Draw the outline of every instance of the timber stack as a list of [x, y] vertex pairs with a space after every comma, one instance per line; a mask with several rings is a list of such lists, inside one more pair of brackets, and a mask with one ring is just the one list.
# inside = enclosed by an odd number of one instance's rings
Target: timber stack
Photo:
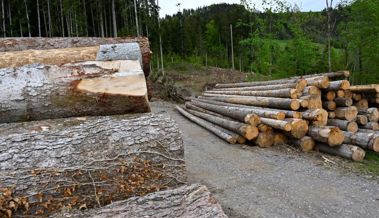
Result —
[[[198, 217], [205, 217], [210, 214], [220, 217], [226, 217], [220, 206], [212, 197], [206, 187], [198, 185], [183, 186], [186, 181], [183, 143], [180, 132], [174, 121], [164, 114], [151, 114], [146, 79], [150, 72], [150, 52], [148, 38], [21, 38], [0, 40], [0, 213], [0, 217], [60, 217], [59, 213], [65, 211], [75, 217], [95, 217], [97, 212], [108, 213], [108, 216], [118, 216], [107, 212], [107, 208], [126, 208], [125, 216], [129, 216], [130, 211], [144, 217], [155, 212], [142, 209], [155, 204], [162, 208], [161, 213], [174, 216], [180, 213]], [[182, 211], [176, 210], [172, 200], [180, 204]], [[196, 196], [196, 201], [186, 196]], [[76, 210], [84, 215], [75, 214]], [[114, 203], [106, 208], [102, 207]]]
[[232, 144], [249, 142], [265, 149], [274, 145], [287, 144], [295, 146], [306, 152], [314, 150], [339, 156], [356, 161], [363, 161], [367, 150], [379, 152], [379, 115], [377, 106], [375, 102], [377, 97], [375, 84], [368, 87], [351, 86], [349, 80], [350, 72], [345, 71], [300, 76], [277, 80], [227, 84], [216, 84], [214, 88], [206, 91], [200, 96], [196, 98], [189, 98], [184, 107], [177, 107], [177, 110], [187, 118]]

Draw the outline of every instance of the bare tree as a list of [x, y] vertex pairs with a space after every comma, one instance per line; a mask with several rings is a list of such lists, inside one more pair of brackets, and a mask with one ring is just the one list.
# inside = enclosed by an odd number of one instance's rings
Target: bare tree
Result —
[[50, 38], [52, 35], [52, 23], [51, 23], [52, 21], [51, 16], [50, 1], [51, 0], [47, 0], [48, 8], [48, 19], [49, 33]]
[[230, 28], [231, 40], [231, 48], [232, 64], [232, 69], [235, 70], [234, 55], [234, 50], [233, 35], [233, 28], [232, 24], [230, 24]]
[[164, 69], [163, 55], [162, 40], [160, 26], [160, 19], [159, 14], [160, 16], [159, 10], [160, 12], [159, 4], [159, 0], [157, 0], [158, 14], [158, 24], [159, 38], [160, 48], [161, 64], [162, 75], [164, 79], [165, 74]]
[[5, 17], [4, 2], [4, 0], [2, 0], [2, 18], [3, 30], [3, 34], [5, 38], [6, 36], [6, 32]]
[[117, 37], [117, 24], [116, 17], [115, 4], [115, 0], [112, 0], [112, 13], [113, 27], [114, 37]]
[[88, 38], [88, 25], [87, 21], [88, 23], [87, 12], [86, 2], [87, 1], [83, 0], [83, 4], [84, 10], [83, 14], [84, 12], [85, 26], [86, 35]]
[[27, 20], [28, 32], [30, 38], [31, 36], [30, 21], [29, 18], [28, 9], [26, 0], [24, 0], [25, 7], [25, 11]]
[[8, 3], [8, 9], [9, 23], [10, 29], [11, 37], [13, 37], [13, 31], [12, 28], [13, 30], [12, 24], [12, 20], [11, 9], [11, 5], [9, 1]]
[[327, 12], [327, 16], [328, 34], [328, 69], [330, 73], [332, 71], [331, 54], [331, 42], [332, 28], [331, 19], [333, 8], [333, 0], [326, 0]]
[[38, 21], [38, 31], [39, 35], [37, 36], [41, 37], [41, 26], [40, 13], [39, 0], [37, 0], [37, 15], [38, 19], [37, 17]]
[[138, 17], [137, 4], [137, 0], [134, 0], [135, 17], [136, 24], [137, 36], [140, 36], [139, 24]]
[[60, 18], [61, 22], [62, 36], [63, 38], [65, 35], [65, 31], [64, 22], [63, 7], [62, 0], [59, 1], [60, 5]]

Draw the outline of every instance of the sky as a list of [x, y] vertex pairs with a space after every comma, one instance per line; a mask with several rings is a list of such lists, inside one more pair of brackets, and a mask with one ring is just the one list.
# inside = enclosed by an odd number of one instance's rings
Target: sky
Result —
[[[178, 8], [176, 5], [181, 2], [181, 9], [195, 9], [199, 7], [220, 3], [226, 3], [231, 4], [235, 3], [239, 4], [241, 0], [159, 0], [159, 4], [161, 8], [160, 15], [162, 18], [166, 15], [170, 15], [174, 14], [178, 12]], [[295, 3], [304, 11], [320, 11], [325, 8], [325, 0], [286, 0], [291, 4]], [[259, 11], [260, 8], [261, 0], [252, 0], [256, 6]]]

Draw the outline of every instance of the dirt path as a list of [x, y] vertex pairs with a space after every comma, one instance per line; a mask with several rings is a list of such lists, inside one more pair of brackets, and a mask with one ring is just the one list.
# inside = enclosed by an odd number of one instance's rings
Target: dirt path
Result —
[[172, 104], [163, 102], [153, 102], [152, 107], [154, 112], [166, 111], [177, 121], [182, 132], [185, 145], [185, 152], [188, 174], [190, 183], [201, 183], [207, 185], [214, 194], [230, 217], [310, 217], [331, 217], [372, 218], [379, 217], [379, 183], [371, 178], [348, 172], [338, 167], [326, 167], [323, 160], [319, 154], [309, 154], [299, 153], [288, 148], [277, 148], [265, 149], [236, 145], [229, 145], [215, 136], [190, 122], [174, 111]]

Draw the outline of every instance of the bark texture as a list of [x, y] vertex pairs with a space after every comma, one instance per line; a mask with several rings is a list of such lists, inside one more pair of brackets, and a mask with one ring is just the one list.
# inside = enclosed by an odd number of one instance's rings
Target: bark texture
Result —
[[353, 133], [344, 131], [345, 138], [344, 139], [344, 143], [349, 144], [356, 145], [362, 148], [370, 150], [377, 152], [379, 152], [379, 134], [376, 132], [361, 132]]
[[146, 77], [148, 77], [150, 73], [150, 69], [151, 53], [150, 46], [148, 38], [142, 37], [120, 38], [104, 38], [84, 37], [79, 38], [5, 38], [0, 40], [0, 52], [20, 51], [27, 50], [36, 50], [57, 49], [61, 48], [84, 47], [88, 47], [109, 44], [130, 43], [135, 42], [139, 44], [142, 55], [143, 69]]
[[117, 202], [102, 208], [85, 211], [75, 211], [53, 215], [51, 218], [70, 218], [74, 217], [79, 218], [106, 218], [110, 217], [119, 218], [130, 217], [128, 218], [151, 217], [155, 217], [159, 218], [170, 217], [201, 218], [227, 218], [222, 209], [210, 192], [205, 186], [196, 184], [188, 186], [183, 186], [175, 189], [157, 192], [141, 197], [136, 197], [123, 201]]
[[207, 96], [207, 94], [213, 94], [232, 95], [253, 96], [266, 97], [286, 98], [290, 98], [295, 99], [299, 98], [301, 96], [301, 92], [300, 92], [296, 89], [276, 89], [278, 90], [274, 90], [254, 91], [224, 91], [214, 90], [205, 92], [204, 96]]
[[168, 116], [161, 114], [136, 115], [61, 119], [23, 123], [3, 124], [0, 129], [0, 160], [0, 187], [2, 207], [11, 211], [15, 214], [34, 215], [41, 216], [64, 208], [97, 207], [138, 195], [142, 195], [169, 187], [175, 187], [186, 181], [184, 159], [184, 150], [181, 135], [176, 124]]
[[360, 162], [364, 160], [365, 154], [366, 154], [364, 150], [356, 146], [347, 144], [342, 144], [341, 146], [335, 147], [331, 147], [327, 145], [318, 143], [320, 144], [316, 144], [316, 148], [320, 151], [324, 153], [328, 153], [329, 154], [338, 156], [352, 160]]
[[344, 136], [343, 131], [342, 131], [337, 127], [333, 127], [327, 126], [325, 127], [309, 127], [308, 135], [314, 139], [315, 141], [319, 141], [320, 142], [325, 143], [330, 146], [333, 147], [341, 145], [344, 141]]
[[86, 62], [78, 64], [72, 64], [60, 66], [52, 65], [41, 65], [39, 64], [29, 65], [19, 68], [8, 68], [0, 69], [0, 80], [1, 84], [0, 89], [0, 122], [13, 122], [82, 116], [110, 115], [130, 113], [135, 113], [150, 112], [148, 101], [146, 82], [141, 68], [138, 61], [111, 61], [109, 62]]

